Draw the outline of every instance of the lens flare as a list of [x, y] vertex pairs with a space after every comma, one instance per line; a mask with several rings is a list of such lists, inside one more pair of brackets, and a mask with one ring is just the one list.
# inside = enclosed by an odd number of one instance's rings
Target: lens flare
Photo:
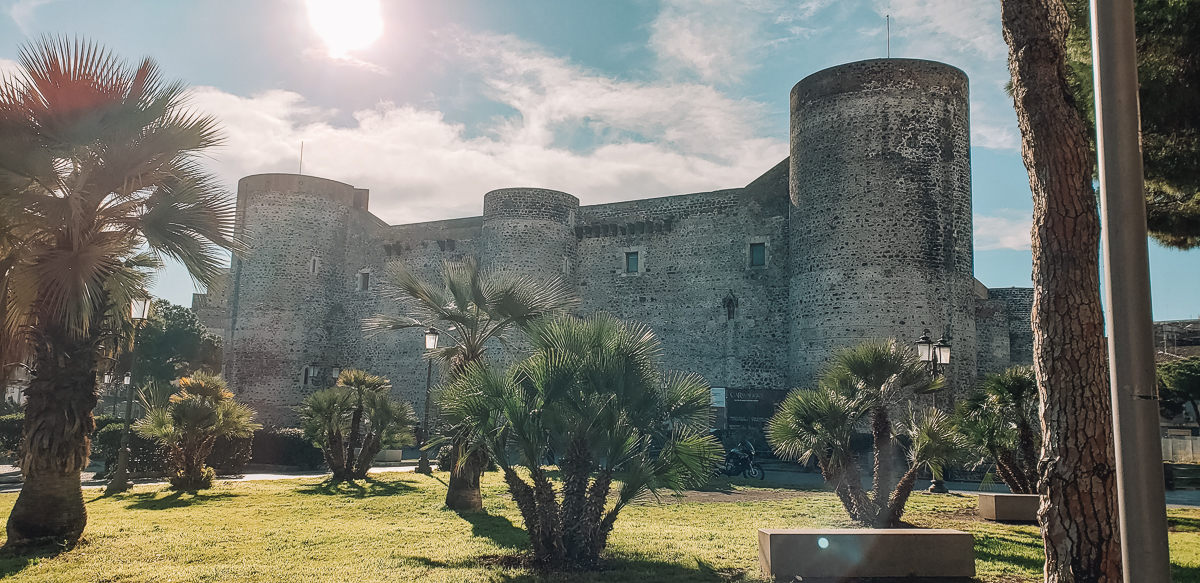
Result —
[[330, 57], [346, 57], [349, 52], [367, 47], [381, 36], [383, 31], [383, 22], [379, 0], [306, 0], [311, 25], [327, 46]]

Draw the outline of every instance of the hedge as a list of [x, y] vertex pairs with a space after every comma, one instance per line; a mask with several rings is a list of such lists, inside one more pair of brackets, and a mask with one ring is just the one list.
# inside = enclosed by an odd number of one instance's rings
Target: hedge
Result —
[[255, 432], [253, 439], [252, 462], [256, 464], [294, 466], [304, 469], [316, 469], [324, 464], [323, 453], [304, 437], [303, 429], [266, 427]]

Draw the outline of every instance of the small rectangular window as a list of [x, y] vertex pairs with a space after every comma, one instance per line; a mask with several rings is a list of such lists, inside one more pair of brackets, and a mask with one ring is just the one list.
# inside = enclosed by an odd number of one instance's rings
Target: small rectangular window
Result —
[[317, 257], [312, 257], [310, 267], [310, 274], [314, 275], [318, 273], [319, 261]]
[[320, 369], [315, 365], [310, 366], [306, 366], [303, 371], [303, 385], [306, 386], [314, 385]]
[[750, 243], [750, 266], [765, 266], [766, 258], [765, 247], [765, 243]]
[[359, 291], [366, 291], [369, 289], [370, 281], [370, 272], [359, 272]]
[[637, 273], [639, 270], [639, 252], [625, 252], [625, 269], [626, 273]]

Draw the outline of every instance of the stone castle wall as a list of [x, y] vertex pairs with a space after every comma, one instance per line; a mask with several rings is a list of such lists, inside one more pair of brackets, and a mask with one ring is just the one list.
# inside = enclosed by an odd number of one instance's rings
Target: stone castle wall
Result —
[[[602, 311], [650, 325], [661, 339], [666, 368], [699, 373], [712, 385], [753, 400], [810, 385], [832, 351], [871, 337], [896, 337], [909, 344], [927, 327], [935, 339], [946, 332], [955, 350], [950, 381], [957, 392], [973, 386], [977, 375], [1032, 357], [1026, 289], [977, 296], [972, 268], [966, 79], [959, 70], [935, 63], [894, 59], [853, 64], [809, 77], [796, 87], [792, 155], [744, 188], [587, 206], [568, 193], [533, 188], [499, 189], [485, 195], [482, 216], [388, 227], [367, 211], [368, 192], [334, 181], [295, 175], [254, 175], [239, 182], [238, 229], [248, 237], [253, 251], [233, 263], [229, 300], [226, 373], [233, 387], [270, 423], [293, 423], [302, 397], [332, 383], [335, 368], [360, 367], [393, 380], [393, 395], [423, 409], [426, 371], [421, 330], [363, 333], [363, 321], [379, 313], [398, 314], [398, 302], [383, 285], [387, 269], [402, 267], [435, 282], [442, 262], [475, 258], [485, 266], [566, 279], [581, 295], [580, 315]], [[753, 412], [738, 420], [731, 409], [731, 422], [762, 421]], [[762, 249], [762, 265], [752, 264], [752, 249]], [[636, 269], [627, 269], [629, 253], [637, 253]]]

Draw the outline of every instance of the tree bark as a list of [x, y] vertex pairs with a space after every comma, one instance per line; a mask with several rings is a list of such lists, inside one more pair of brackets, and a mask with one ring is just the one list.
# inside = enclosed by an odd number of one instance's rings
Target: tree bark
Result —
[[914, 464], [901, 478], [898, 483], [888, 502], [887, 517], [885, 524], [885, 528], [898, 528], [902, 527], [901, 520], [907, 502], [910, 497], [914, 487], [919, 467]]
[[1099, 220], [1092, 182], [1093, 159], [1083, 124], [1076, 111], [1065, 71], [1065, 42], [1069, 27], [1069, 16], [1061, 0], [1001, 0], [1003, 34], [1008, 45], [1013, 97], [1022, 135], [1022, 151], [1033, 194], [1034, 364], [1041, 402], [1043, 436], [1039, 488], [1042, 501], [1039, 513], [1046, 555], [1045, 579], [1046, 583], [1119, 582], [1121, 573], [1112, 424], [1098, 277]]
[[[891, 487], [893, 464], [893, 447], [891, 425], [886, 406], [881, 405], [873, 409], [872, 429], [874, 458], [874, 475], [872, 493], [872, 498], [878, 508], [884, 510], [887, 505], [887, 495]], [[885, 511], [878, 514], [883, 515]]]
[[461, 449], [461, 445], [452, 442], [453, 452], [450, 458], [451, 463], [449, 480], [445, 502], [446, 506], [452, 510], [462, 512], [478, 512], [483, 510], [482, 499], [480, 488], [481, 475], [486, 466], [485, 454], [478, 450], [469, 454], [467, 458], [460, 463], [458, 453]]
[[98, 402], [95, 379], [98, 344], [95, 338], [76, 338], [60, 329], [50, 327], [35, 345], [35, 364], [37, 372], [26, 391], [24, 436], [19, 452], [24, 483], [7, 522], [7, 548], [15, 548], [53, 540], [73, 545], [81, 536], [88, 520], [82, 496], [80, 474], [89, 462], [90, 436], [95, 427], [92, 411]]

